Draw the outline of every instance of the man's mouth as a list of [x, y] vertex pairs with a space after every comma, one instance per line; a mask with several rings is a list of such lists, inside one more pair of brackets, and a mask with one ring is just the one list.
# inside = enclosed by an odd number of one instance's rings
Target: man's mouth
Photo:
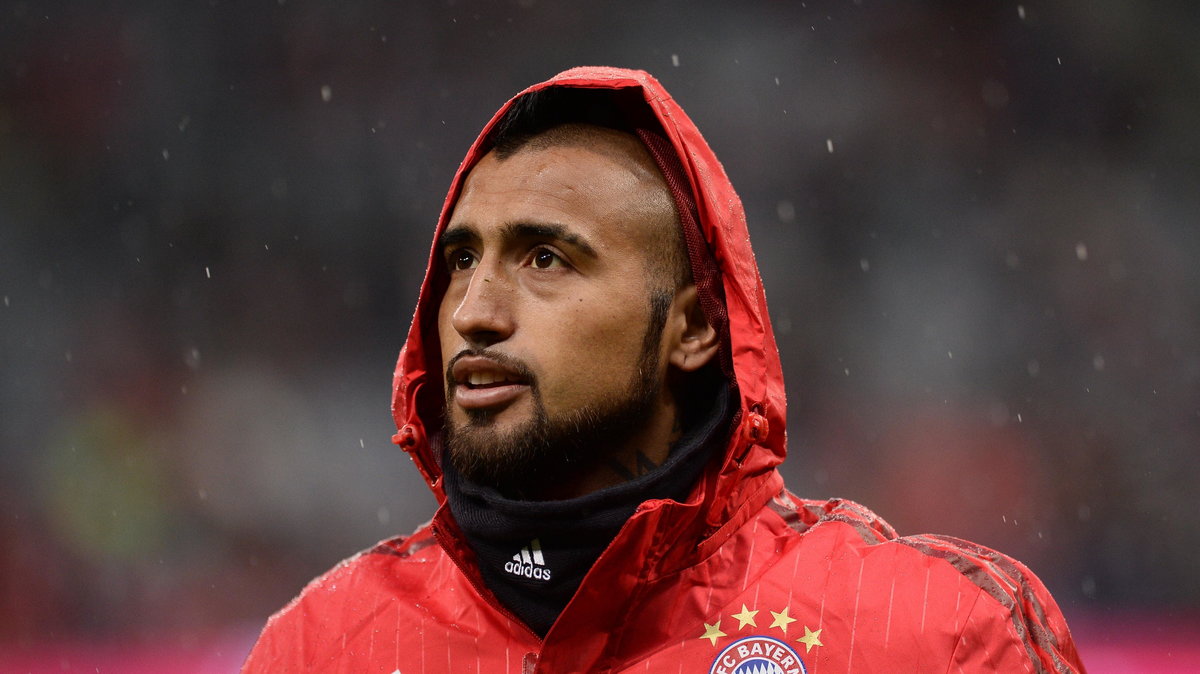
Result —
[[520, 377], [506, 372], [498, 371], [473, 371], [468, 374], [466, 385], [472, 388], [484, 387], [496, 385], [503, 385], [513, 383], [524, 383]]
[[530, 378], [519, 364], [491, 357], [463, 354], [455, 358], [449, 368], [447, 377], [453, 397], [453, 402], [463, 409], [472, 410], [493, 409], [509, 405], [530, 389]]

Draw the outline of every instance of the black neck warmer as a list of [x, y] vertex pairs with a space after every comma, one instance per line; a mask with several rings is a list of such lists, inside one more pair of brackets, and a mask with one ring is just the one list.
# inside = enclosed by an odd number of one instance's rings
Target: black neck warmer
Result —
[[708, 412], [685, 421], [685, 433], [673, 446], [665, 464], [638, 478], [576, 498], [552, 501], [528, 501], [507, 499], [494, 489], [471, 483], [454, 471], [450, 461], [442, 460], [445, 490], [451, 512], [475, 553], [484, 581], [500, 602], [543, 638], [576, 591], [586, 573], [643, 501], [668, 498], [678, 500], [685, 498], [713, 451], [726, 442], [734, 393], [723, 384], [707, 399], [714, 401]]

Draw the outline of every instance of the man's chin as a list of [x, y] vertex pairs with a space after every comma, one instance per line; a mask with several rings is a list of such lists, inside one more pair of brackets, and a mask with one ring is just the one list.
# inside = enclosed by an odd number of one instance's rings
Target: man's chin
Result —
[[[458, 474], [477, 485], [493, 487], [506, 496], [535, 499], [551, 486], [585, 477], [611, 456], [615, 448], [625, 446], [636, 433], [648, 425], [658, 391], [652, 382], [636, 381], [625, 395], [615, 395], [576, 405], [568, 411], [549, 415], [538, 395], [522, 396], [503, 408], [448, 406], [445, 441], [449, 460]], [[648, 367], [641, 371], [652, 373], [656, 368]]]
[[448, 448], [449, 458], [457, 472], [472, 483], [496, 488], [505, 491], [539, 468], [546, 458], [540, 451], [542, 443], [534, 441], [538, 434], [537, 424], [526, 418], [524, 424], [508, 418], [506, 413], [486, 415], [480, 419], [468, 418], [465, 423], [455, 423], [448, 433]]

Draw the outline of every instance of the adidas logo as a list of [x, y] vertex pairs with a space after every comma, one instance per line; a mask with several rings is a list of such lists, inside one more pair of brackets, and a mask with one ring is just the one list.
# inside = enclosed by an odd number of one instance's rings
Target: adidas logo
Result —
[[505, 571], [522, 577], [546, 581], [551, 579], [551, 571], [546, 566], [539, 539], [533, 539], [528, 545], [524, 547], [507, 562], [504, 567]]

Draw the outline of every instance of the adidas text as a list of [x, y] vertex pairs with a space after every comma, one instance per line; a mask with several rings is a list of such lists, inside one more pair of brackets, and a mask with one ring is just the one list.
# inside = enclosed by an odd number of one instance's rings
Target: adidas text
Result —
[[518, 576], [545, 581], [551, 580], [551, 572], [546, 566], [539, 539], [533, 539], [529, 545], [523, 548], [508, 561], [504, 567], [505, 571]]
[[544, 567], [537, 567], [530, 564], [524, 564], [514, 561], [510, 561], [505, 564], [505, 570], [516, 575], [541, 580], [550, 580], [551, 576], [550, 570]]

